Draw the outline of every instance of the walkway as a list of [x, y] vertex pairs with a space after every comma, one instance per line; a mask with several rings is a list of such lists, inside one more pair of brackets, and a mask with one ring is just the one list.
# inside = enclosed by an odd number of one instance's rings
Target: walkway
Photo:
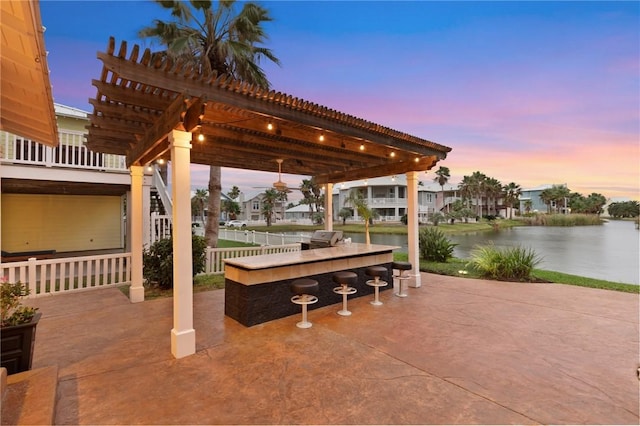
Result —
[[170, 356], [170, 330], [172, 326], [172, 298], [131, 304], [116, 288], [33, 300], [44, 315], [38, 327], [33, 368], [58, 365], [57, 424], [568, 424], [639, 424], [639, 382], [636, 374], [639, 360], [638, 295], [560, 285], [503, 283], [424, 274], [422, 289], [409, 288], [409, 298], [396, 298], [391, 291], [381, 292], [382, 307], [371, 306], [369, 296], [350, 301], [351, 317], [336, 316], [337, 304], [308, 312], [314, 327], [304, 330], [295, 327], [298, 315], [247, 328], [223, 315], [224, 290], [195, 294], [195, 323], [198, 353], [177, 361]]

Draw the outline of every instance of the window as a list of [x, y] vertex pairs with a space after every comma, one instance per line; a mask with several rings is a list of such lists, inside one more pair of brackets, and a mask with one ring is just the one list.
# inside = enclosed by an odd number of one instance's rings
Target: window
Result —
[[252, 201], [252, 210], [255, 211], [259, 211], [260, 209], [260, 204], [259, 200], [256, 200]]

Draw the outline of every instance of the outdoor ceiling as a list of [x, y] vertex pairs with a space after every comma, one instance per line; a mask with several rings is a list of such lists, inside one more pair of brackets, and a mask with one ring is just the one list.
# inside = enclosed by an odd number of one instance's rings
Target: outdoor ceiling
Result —
[[0, 5], [0, 65], [0, 129], [50, 146], [58, 146], [58, 133], [52, 95], [42, 26], [38, 1], [33, 0], [1, 0]]
[[175, 129], [204, 134], [204, 141], [192, 140], [191, 163], [274, 172], [278, 171], [277, 159], [283, 159], [282, 173], [313, 176], [319, 184], [376, 177], [430, 169], [450, 152], [451, 148], [336, 111], [283, 93], [263, 90], [225, 75], [203, 76], [160, 53], [152, 54], [148, 49], [140, 56], [139, 46], [134, 46], [127, 59], [127, 44], [123, 41], [117, 54], [115, 40], [111, 37], [106, 53], [98, 52], [98, 58], [104, 63], [100, 78], [92, 81], [98, 93], [90, 102], [94, 108], [88, 128], [87, 146], [94, 151], [126, 155], [128, 165], [144, 165], [161, 158], [170, 159], [168, 134]]

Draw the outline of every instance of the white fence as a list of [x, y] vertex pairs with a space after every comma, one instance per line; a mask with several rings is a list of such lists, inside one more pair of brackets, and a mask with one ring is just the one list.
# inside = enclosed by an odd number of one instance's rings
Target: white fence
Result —
[[[7, 282], [21, 282], [27, 285], [30, 290], [29, 298], [33, 298], [56, 294], [74, 292], [114, 286], [127, 285], [131, 283], [131, 253], [117, 253], [104, 255], [37, 260], [33, 258], [26, 261], [16, 262], [9, 262], [0, 264], [0, 276], [4, 277]], [[254, 247], [220, 248], [206, 248], [206, 259], [205, 274], [224, 274], [224, 259], [275, 253], [284, 253], [301, 251], [301, 246], [298, 242], [294, 244]]]
[[253, 244], [266, 245], [281, 245], [305, 242], [309, 242], [311, 235], [302, 233], [296, 234], [273, 233], [265, 232], [260, 232], [245, 230], [234, 228], [221, 228], [219, 231], [219, 238], [226, 240], [235, 241]]
[[28, 285], [30, 292], [30, 298], [61, 293], [66, 293], [126, 284], [131, 284], [131, 253], [118, 253], [104, 255], [37, 260], [33, 258], [23, 262], [9, 262], [0, 264], [0, 276], [4, 277], [8, 282], [21, 282]]
[[297, 252], [301, 250], [301, 245], [297, 243], [292, 244], [256, 247], [215, 248], [207, 248], [206, 253], [206, 265], [204, 274], [224, 274], [224, 259], [267, 254]]

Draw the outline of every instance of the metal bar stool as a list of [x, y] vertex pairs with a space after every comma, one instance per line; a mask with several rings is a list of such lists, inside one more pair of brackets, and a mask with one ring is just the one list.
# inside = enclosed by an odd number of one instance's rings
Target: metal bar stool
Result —
[[319, 300], [314, 294], [317, 294], [319, 289], [318, 282], [315, 280], [307, 278], [295, 279], [290, 285], [290, 288], [294, 295], [291, 299], [292, 302], [296, 304], [302, 305], [302, 320], [295, 325], [300, 328], [308, 328], [312, 327], [312, 323], [307, 320], [307, 305], [315, 303]]
[[408, 297], [404, 290], [404, 282], [410, 279], [410, 276], [405, 273], [413, 268], [410, 262], [398, 261], [394, 261], [392, 264], [392, 269], [398, 271], [398, 274], [393, 273], [394, 285], [397, 279], [398, 285], [398, 292], [394, 294], [399, 297]]
[[388, 272], [386, 268], [382, 266], [371, 266], [365, 269], [365, 274], [370, 277], [372, 277], [375, 279], [366, 281], [366, 284], [374, 287], [374, 300], [370, 302], [373, 305], [378, 306], [384, 304], [379, 299], [379, 288], [389, 284], [385, 281], [381, 280], [380, 277], [385, 276]]
[[358, 277], [356, 273], [348, 271], [341, 271], [333, 274], [332, 279], [334, 282], [340, 285], [340, 287], [336, 287], [333, 289], [334, 293], [341, 294], [343, 298], [342, 309], [337, 312], [338, 314], [344, 316], [348, 316], [352, 314], [347, 308], [347, 295], [353, 294], [357, 292], [357, 289], [350, 286], [356, 285]]

